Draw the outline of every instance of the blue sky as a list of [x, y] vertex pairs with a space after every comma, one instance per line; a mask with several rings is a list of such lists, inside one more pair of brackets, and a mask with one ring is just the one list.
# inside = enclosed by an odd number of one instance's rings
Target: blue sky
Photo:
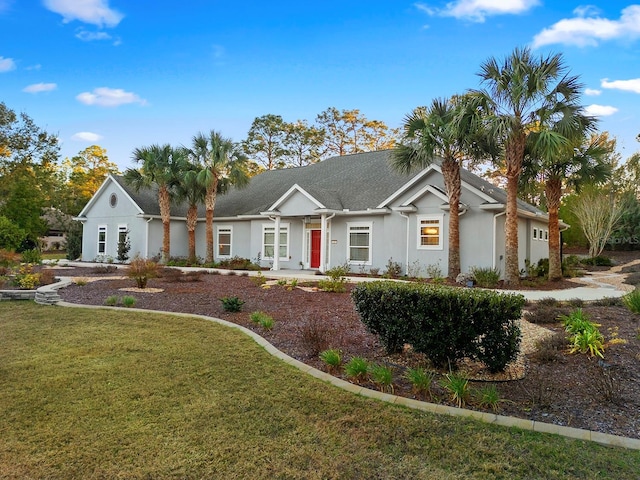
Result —
[[0, 100], [13, 110], [27, 113], [38, 125], [60, 136], [62, 157], [71, 157], [93, 143], [106, 148], [110, 159], [123, 169], [130, 166], [132, 149], [155, 143], [189, 145], [194, 134], [215, 129], [236, 141], [244, 139], [254, 117], [277, 113], [287, 121], [305, 119], [312, 123], [317, 114], [331, 106], [340, 109], [359, 109], [367, 118], [381, 120], [391, 127], [400, 127], [404, 116], [417, 106], [479, 86], [478, 69], [490, 57], [502, 59], [516, 47], [530, 46], [536, 54], [561, 53], [572, 74], [579, 75], [586, 88], [583, 103], [590, 113], [600, 118], [600, 128], [615, 136], [624, 161], [640, 148], [634, 137], [640, 132], [640, 2], [601, 0], [591, 4], [568, 0], [348, 1], [325, 0], [321, 2], [187, 0], [180, 2], [141, 0], [0, 0]]

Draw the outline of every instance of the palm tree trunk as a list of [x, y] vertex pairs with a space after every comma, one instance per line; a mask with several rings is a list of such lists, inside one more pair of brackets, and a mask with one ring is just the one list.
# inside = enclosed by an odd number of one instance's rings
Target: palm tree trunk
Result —
[[505, 282], [510, 285], [518, 285], [520, 280], [519, 267], [518, 236], [518, 214], [517, 210], [518, 188], [519, 178], [522, 168], [526, 138], [524, 131], [514, 133], [513, 137], [507, 142], [506, 150], [507, 182], [507, 198], [505, 228]]
[[549, 255], [549, 280], [557, 280], [562, 278], [562, 268], [560, 250], [559, 215], [559, 209], [562, 192], [562, 180], [556, 177], [552, 177], [547, 180], [545, 187], [545, 194], [547, 199], [548, 213], [549, 245], [548, 243]]
[[214, 242], [213, 225], [214, 211], [216, 199], [217, 187], [217, 177], [207, 188], [205, 200], [206, 214], [206, 239], [207, 243], [206, 254], [206, 263], [214, 263]]
[[168, 189], [166, 185], [161, 185], [158, 192], [160, 212], [163, 225], [163, 244], [161, 262], [166, 264], [170, 258], [170, 197]]
[[448, 255], [448, 277], [454, 280], [461, 271], [460, 252], [459, 210], [461, 191], [460, 166], [455, 159], [445, 159], [442, 163], [442, 172], [449, 199], [449, 227], [448, 246], [449, 250]]
[[196, 250], [195, 231], [197, 223], [197, 205], [190, 205], [187, 214], [186, 224], [188, 232], [188, 257], [190, 262], [195, 262], [196, 258]]

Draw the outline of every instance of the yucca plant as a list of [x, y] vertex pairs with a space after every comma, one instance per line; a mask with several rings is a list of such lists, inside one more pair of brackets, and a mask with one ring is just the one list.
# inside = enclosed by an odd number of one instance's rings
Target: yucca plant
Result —
[[365, 378], [368, 372], [369, 368], [369, 363], [365, 358], [356, 356], [350, 359], [345, 365], [344, 369], [346, 376], [358, 382]]
[[420, 367], [416, 368], [408, 368], [404, 376], [411, 384], [415, 393], [428, 393], [431, 397], [431, 386], [435, 378], [435, 373], [428, 371], [423, 368]]
[[338, 369], [342, 363], [342, 354], [340, 350], [336, 349], [328, 349], [323, 351], [319, 355], [320, 359], [327, 365], [330, 371], [334, 371]]
[[454, 400], [459, 408], [465, 405], [470, 393], [469, 380], [460, 374], [454, 373], [445, 374], [445, 378], [440, 383], [442, 387], [450, 393], [452, 402]]
[[597, 356], [604, 358], [603, 351], [604, 353], [604, 336], [596, 329], [592, 330], [586, 330], [575, 334], [572, 338], [572, 345], [570, 349], [570, 353], [588, 353], [592, 356]]
[[636, 314], [640, 314], [640, 289], [636, 288], [636, 289], [629, 293], [623, 296], [622, 299], [624, 304], [631, 312]]
[[122, 303], [125, 307], [130, 308], [136, 305], [136, 298], [132, 296], [124, 296], [122, 299]]
[[390, 367], [378, 364], [374, 364], [369, 367], [369, 374], [372, 381], [379, 387], [380, 391], [391, 393], [393, 393], [394, 389], [393, 382], [393, 373]]
[[476, 391], [474, 396], [477, 403], [480, 407], [487, 408], [491, 408], [494, 412], [498, 410], [498, 406], [501, 401], [500, 395], [497, 388], [494, 384], [490, 384], [482, 387]]

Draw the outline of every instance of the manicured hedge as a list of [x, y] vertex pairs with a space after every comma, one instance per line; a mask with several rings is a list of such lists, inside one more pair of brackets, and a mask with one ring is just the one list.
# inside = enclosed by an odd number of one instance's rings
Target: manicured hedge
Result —
[[397, 353], [407, 344], [411, 344], [415, 350], [425, 354], [436, 367], [454, 366], [458, 360], [467, 357], [481, 361], [493, 372], [500, 371], [517, 356], [520, 340], [520, 330], [516, 322], [520, 317], [525, 301], [522, 295], [502, 294], [487, 290], [455, 288], [422, 284], [382, 281], [361, 283], [354, 288], [352, 295], [356, 309], [369, 331], [377, 335], [388, 353]]

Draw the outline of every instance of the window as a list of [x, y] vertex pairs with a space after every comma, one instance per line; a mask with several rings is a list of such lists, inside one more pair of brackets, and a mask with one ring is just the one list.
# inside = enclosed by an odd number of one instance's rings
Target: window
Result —
[[[263, 225], [263, 244], [262, 255], [264, 259], [274, 259], [275, 237], [275, 226], [271, 225]], [[289, 247], [288, 243], [289, 233], [289, 224], [280, 224], [279, 241], [279, 258], [282, 260], [288, 260], [289, 256]]]
[[442, 227], [444, 215], [430, 215], [428, 216], [417, 216], [418, 226], [418, 237], [417, 248], [422, 249], [443, 250], [443, 236]]
[[114, 208], [117, 206], [118, 198], [116, 194], [117, 193], [112, 193], [109, 198], [109, 203], [112, 208]]
[[350, 264], [371, 264], [371, 241], [372, 223], [352, 223], [347, 225], [348, 231], [348, 260]]
[[218, 252], [217, 253], [218, 257], [231, 257], [232, 231], [232, 227], [218, 227], [217, 234], [218, 243], [217, 241], [218, 248]]
[[118, 228], [118, 245], [123, 244], [125, 243], [127, 239], [128, 229], [127, 225], [119, 225]]
[[537, 236], [538, 230], [539, 229], [535, 228], [533, 230], [533, 240], [537, 240], [538, 238], [538, 234]]
[[106, 252], [107, 229], [107, 225], [101, 225], [99, 226], [98, 227], [98, 234], [97, 253], [100, 254], [105, 254]]
[[544, 241], [548, 241], [549, 237], [549, 233], [548, 230], [545, 230], [544, 233]]

